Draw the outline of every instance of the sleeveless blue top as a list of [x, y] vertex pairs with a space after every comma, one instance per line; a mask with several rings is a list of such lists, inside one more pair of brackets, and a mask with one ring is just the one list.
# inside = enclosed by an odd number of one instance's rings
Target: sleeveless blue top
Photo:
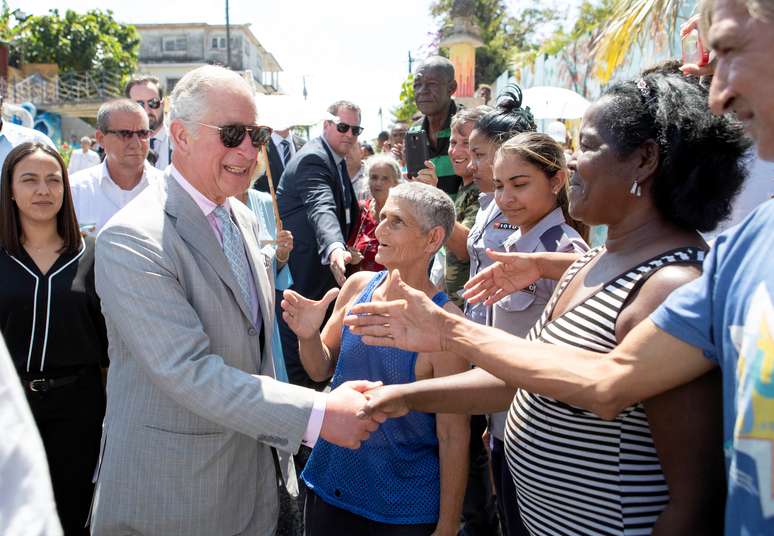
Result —
[[[434, 414], [411, 412], [400, 418], [387, 420], [357, 451], [336, 446], [322, 439], [318, 440], [301, 476], [308, 486], [327, 503], [372, 520], [392, 524], [429, 524], [438, 522], [440, 497], [440, 479], [438, 445]], [[341, 349], [331, 385], [334, 389], [345, 381], [365, 379], [382, 382], [386, 385], [415, 382], [415, 367], [417, 353], [388, 347], [366, 346], [359, 336], [352, 334], [345, 325], [342, 332]], [[382, 271], [373, 277], [355, 303], [369, 302], [375, 289], [386, 279], [387, 271]], [[442, 307], [448, 300], [446, 293], [438, 292], [432, 300]]]

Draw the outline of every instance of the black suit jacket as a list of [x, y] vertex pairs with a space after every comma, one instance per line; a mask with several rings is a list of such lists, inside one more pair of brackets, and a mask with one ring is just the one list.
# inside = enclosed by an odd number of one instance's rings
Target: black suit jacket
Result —
[[330, 245], [336, 242], [346, 244], [359, 219], [359, 207], [351, 181], [346, 180], [344, 185], [349, 192], [350, 224], [346, 220], [345, 198], [333, 154], [320, 137], [308, 142], [289, 162], [279, 182], [277, 189], [277, 197], [281, 219], [284, 227], [292, 232], [294, 237], [294, 248], [290, 256], [289, 265], [294, 282], [293, 289], [310, 299], [318, 300], [330, 289], [337, 284], [328, 266], [322, 264], [322, 256]]
[[[285, 167], [282, 160], [281, 153], [281, 149], [275, 145], [273, 140], [267, 144], [267, 152], [269, 161], [269, 165], [275, 189], [275, 191]], [[268, 178], [265, 173], [255, 181], [254, 188], [258, 190], [269, 193]], [[295, 148], [296, 153], [305, 145], [305, 140], [293, 134], [290, 135]]]

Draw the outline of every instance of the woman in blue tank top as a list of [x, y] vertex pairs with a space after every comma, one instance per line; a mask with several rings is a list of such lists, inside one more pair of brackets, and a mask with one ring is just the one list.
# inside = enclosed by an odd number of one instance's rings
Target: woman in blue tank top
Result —
[[[356, 451], [342, 448], [319, 439], [301, 476], [310, 489], [305, 506], [306, 534], [313, 536], [333, 534], [457, 535], [467, 475], [469, 432], [468, 417], [463, 415], [437, 415], [412, 411], [404, 417], [386, 422]], [[415, 353], [392, 348], [367, 346], [341, 322], [353, 304], [389, 298], [384, 294], [394, 269], [407, 284], [426, 293], [437, 304], [458, 314], [459, 310], [443, 292], [438, 292], [428, 277], [429, 261], [451, 233], [455, 218], [451, 198], [436, 188], [418, 183], [406, 183], [393, 188], [381, 212], [376, 234], [379, 244], [376, 260], [388, 269], [381, 272], [359, 272], [348, 278], [340, 291], [333, 289], [320, 301], [309, 300], [290, 290], [285, 291], [282, 307], [285, 320], [298, 337], [302, 364], [312, 379], [322, 382], [332, 377], [331, 388], [353, 379], [379, 381], [385, 384], [396, 384], [459, 373], [470, 367], [464, 359], [445, 353]], [[320, 328], [329, 305], [338, 294], [333, 313], [320, 333]]]

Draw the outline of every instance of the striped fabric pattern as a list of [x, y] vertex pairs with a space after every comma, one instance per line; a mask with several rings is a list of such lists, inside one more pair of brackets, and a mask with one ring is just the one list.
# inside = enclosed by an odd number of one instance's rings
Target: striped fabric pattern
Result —
[[[519, 507], [526, 526], [535, 535], [642, 535], [650, 533], [660, 513], [669, 501], [668, 490], [650, 432], [647, 417], [641, 403], [625, 409], [614, 421], [606, 421], [587, 411], [546, 397], [519, 390], [510, 409], [506, 429], [506, 455], [518, 492]], [[527, 339], [605, 353], [616, 347], [615, 323], [628, 297], [643, 281], [643, 277], [664, 266], [675, 263], [701, 263], [705, 252], [695, 248], [673, 250], [641, 264], [605, 284], [590, 297], [553, 320], [548, 321], [559, 298], [577, 272], [604, 249], [597, 248], [588, 252], [568, 270], [538, 323], [530, 331]]]

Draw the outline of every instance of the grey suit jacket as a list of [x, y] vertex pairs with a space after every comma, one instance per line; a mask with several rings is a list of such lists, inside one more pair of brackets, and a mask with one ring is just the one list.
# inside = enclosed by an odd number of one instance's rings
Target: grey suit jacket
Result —
[[[99, 235], [96, 252], [96, 283], [107, 325], [111, 363], [107, 386], [108, 400], [92, 518], [92, 534], [202, 535], [273, 534], [278, 512], [277, 477], [271, 447], [290, 454], [298, 449], [312, 409], [314, 392], [274, 380], [270, 341], [274, 319], [273, 286], [257, 242], [258, 224], [249, 209], [232, 198], [232, 211], [243, 236], [258, 292], [266, 340], [261, 356], [258, 333], [225, 256], [204, 214], [168, 172], [164, 181], [149, 187], [114, 217]], [[287, 483], [295, 485], [295, 474], [286, 476]], [[280, 464], [287, 469], [289, 455]]]

